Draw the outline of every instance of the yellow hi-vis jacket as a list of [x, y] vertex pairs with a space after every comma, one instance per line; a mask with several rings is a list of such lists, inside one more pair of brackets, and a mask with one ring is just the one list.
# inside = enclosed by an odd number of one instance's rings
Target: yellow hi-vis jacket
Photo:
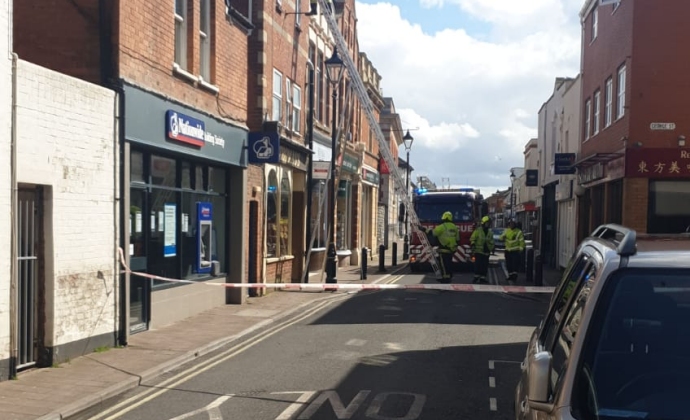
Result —
[[472, 252], [476, 254], [483, 254], [488, 255], [494, 250], [493, 231], [488, 227], [485, 234], [483, 226], [478, 226], [474, 231], [471, 236], [470, 242], [471, 244]]
[[433, 235], [438, 238], [440, 246], [438, 251], [442, 253], [454, 253], [458, 245], [459, 239], [459, 230], [457, 226], [450, 222], [445, 222], [440, 224], [433, 229]]
[[505, 244], [505, 251], [510, 252], [523, 251], [525, 248], [525, 242], [523, 233], [520, 229], [514, 228], [506, 228], [502, 234], [501, 234], [500, 238]]

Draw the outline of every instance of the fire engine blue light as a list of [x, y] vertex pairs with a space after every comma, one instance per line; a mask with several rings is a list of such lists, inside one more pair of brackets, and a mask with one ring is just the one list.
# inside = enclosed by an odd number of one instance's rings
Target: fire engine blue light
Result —
[[416, 194], [420, 195], [425, 194], [428, 190], [425, 188], [418, 188], [415, 190]]

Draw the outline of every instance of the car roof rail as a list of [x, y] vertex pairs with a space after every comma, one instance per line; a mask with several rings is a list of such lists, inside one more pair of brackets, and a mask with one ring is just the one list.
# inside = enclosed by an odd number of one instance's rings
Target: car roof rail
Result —
[[616, 244], [616, 250], [619, 255], [624, 256], [634, 255], [637, 251], [636, 244], [637, 235], [635, 230], [616, 224], [607, 224], [599, 226], [595, 229], [591, 236], [610, 241]]

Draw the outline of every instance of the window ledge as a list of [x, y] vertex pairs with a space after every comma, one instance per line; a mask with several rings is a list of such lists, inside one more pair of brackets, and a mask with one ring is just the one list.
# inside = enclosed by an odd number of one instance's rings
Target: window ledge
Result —
[[352, 251], [350, 250], [337, 250], [336, 253], [337, 256], [350, 256], [352, 255]]
[[177, 63], [173, 63], [173, 73], [192, 82], [198, 82], [199, 78], [188, 72], [180, 67]]
[[269, 263], [282, 262], [292, 260], [295, 258], [295, 257], [291, 255], [286, 255], [288, 256], [276, 257], [272, 257], [266, 258], [266, 263], [271, 264]]
[[325, 247], [321, 247], [323, 248], [312, 248], [311, 251], [314, 252], [323, 252], [327, 251], [327, 248]]
[[217, 94], [219, 93], [219, 89], [217, 86], [207, 82], [200, 76], [199, 75], [198, 80], [199, 84], [202, 88]]

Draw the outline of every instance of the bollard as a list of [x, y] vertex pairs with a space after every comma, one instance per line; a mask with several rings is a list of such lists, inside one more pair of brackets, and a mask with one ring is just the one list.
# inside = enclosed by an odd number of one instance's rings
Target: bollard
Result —
[[361, 263], [360, 276], [360, 280], [366, 280], [367, 278], [367, 248], [363, 247], [361, 251]]
[[536, 251], [534, 261], [534, 282], [535, 286], [543, 286], [543, 263], [541, 253], [538, 251]]
[[385, 245], [381, 244], [379, 247], [379, 265], [378, 272], [381, 273], [386, 272], [385, 265]]
[[534, 249], [530, 247], [526, 249], [526, 257], [524, 262], [525, 266], [525, 278], [526, 282], [531, 283], [534, 281]]
[[393, 267], [397, 266], [397, 242], [393, 242], [392, 247], [392, 265]]

